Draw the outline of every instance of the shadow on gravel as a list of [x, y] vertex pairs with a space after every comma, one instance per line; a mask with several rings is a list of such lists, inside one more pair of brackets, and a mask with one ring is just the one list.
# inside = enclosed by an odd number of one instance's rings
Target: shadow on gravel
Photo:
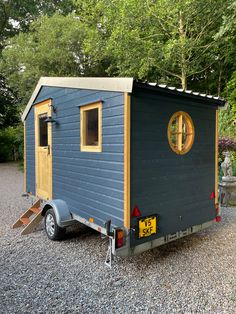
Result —
[[139, 269], [139, 268], [146, 269], [152, 268], [155, 265], [159, 265], [158, 268], [162, 264], [169, 264], [169, 262], [174, 260], [178, 261], [180, 257], [188, 255], [190, 251], [195, 252], [202, 246], [203, 242], [209, 242], [209, 236], [202, 234], [192, 234], [185, 238], [180, 239], [163, 245], [134, 256], [123, 258], [119, 258], [117, 261], [117, 265], [127, 267], [132, 264], [132, 267]]
[[65, 237], [63, 241], [69, 241], [73, 240], [76, 241], [76, 239], [83, 237], [83, 238], [86, 237], [86, 238], [89, 237], [96, 236], [100, 235], [97, 231], [93, 229], [83, 225], [79, 223], [69, 227], [68, 227], [66, 232]]

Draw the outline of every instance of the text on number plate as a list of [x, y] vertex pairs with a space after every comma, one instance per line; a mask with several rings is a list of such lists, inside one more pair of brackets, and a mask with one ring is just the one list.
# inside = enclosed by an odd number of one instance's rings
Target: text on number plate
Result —
[[139, 221], [139, 238], [151, 236], [151, 235], [156, 233], [157, 231], [157, 226], [156, 228], [157, 222], [157, 217], [155, 216], [148, 216], [150, 217], [141, 218]]

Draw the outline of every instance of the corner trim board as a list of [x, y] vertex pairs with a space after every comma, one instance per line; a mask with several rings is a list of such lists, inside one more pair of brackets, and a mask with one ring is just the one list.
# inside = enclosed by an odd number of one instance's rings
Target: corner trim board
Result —
[[124, 226], [128, 229], [130, 229], [130, 145], [131, 125], [131, 97], [129, 93], [124, 93]]
[[26, 190], [26, 121], [24, 121], [24, 192], [28, 192]]

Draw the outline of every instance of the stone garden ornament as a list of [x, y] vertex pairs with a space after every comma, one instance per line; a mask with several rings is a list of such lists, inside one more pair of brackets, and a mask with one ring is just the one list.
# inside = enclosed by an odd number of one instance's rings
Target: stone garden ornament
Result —
[[232, 164], [231, 160], [231, 156], [230, 152], [225, 152], [222, 154], [226, 157], [225, 158], [222, 164], [221, 163], [221, 167], [223, 171], [224, 177], [232, 177], [233, 175]]
[[220, 202], [222, 206], [235, 206], [236, 204], [236, 178], [233, 174], [232, 164], [231, 159], [231, 153], [227, 151], [222, 154], [226, 157], [221, 165], [221, 166], [223, 173], [222, 182], [219, 183], [220, 193]]

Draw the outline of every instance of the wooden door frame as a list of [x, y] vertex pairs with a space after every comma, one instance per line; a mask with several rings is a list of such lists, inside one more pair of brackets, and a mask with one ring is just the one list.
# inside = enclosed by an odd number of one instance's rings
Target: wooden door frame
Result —
[[[46, 198], [41, 195], [38, 195], [38, 180], [39, 176], [38, 171], [39, 170], [38, 163], [38, 155], [39, 135], [39, 129], [38, 116], [46, 112], [50, 118], [52, 115], [52, 99], [48, 99], [36, 104], [35, 105], [34, 111], [35, 115], [35, 177], [35, 186], [35, 193], [37, 197], [42, 198]], [[50, 154], [48, 158], [49, 158], [50, 166], [48, 171], [49, 183], [49, 188], [46, 199], [52, 199], [52, 127], [51, 123], [48, 123], [48, 145], [50, 148]], [[46, 111], [45, 109], [48, 105], [48, 109]]]

